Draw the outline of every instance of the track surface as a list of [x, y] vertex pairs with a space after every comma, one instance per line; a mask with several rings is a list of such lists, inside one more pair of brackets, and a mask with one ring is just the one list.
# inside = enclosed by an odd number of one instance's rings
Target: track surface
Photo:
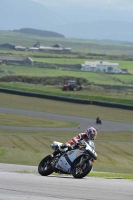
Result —
[[21, 170], [33, 170], [37, 171], [37, 167], [32, 166], [12, 165], [4, 164], [0, 164], [0, 200], [64, 200], [121, 200], [133, 200], [133, 181], [120, 179], [110, 179], [96, 178], [86, 177], [82, 179], [75, 179], [71, 176], [64, 176], [60, 175], [56, 176], [53, 175], [45, 177], [39, 175], [35, 173], [29, 174], [31, 173], [22, 173]]
[[[18, 109], [14, 109], [10, 108], [0, 107], [0, 112], [7, 113], [17, 114], [22, 115], [39, 117], [53, 119], [67, 121], [76, 122], [81, 125], [80, 131], [83, 132], [85, 131], [88, 126], [91, 126], [98, 127], [99, 132], [100, 131], [133, 131], [133, 124], [121, 123], [122, 122], [105, 121], [107, 120], [102, 121], [102, 125], [96, 125], [94, 119], [79, 117], [63, 115], [58, 114], [48, 113], [33, 111], [24, 110]], [[38, 127], [40, 128], [32, 127], [24, 127], [6, 126], [0, 126], [1, 129], [20, 130], [40, 130], [59, 131], [74, 132], [78, 131], [78, 127], [58, 128], [44, 128]]]

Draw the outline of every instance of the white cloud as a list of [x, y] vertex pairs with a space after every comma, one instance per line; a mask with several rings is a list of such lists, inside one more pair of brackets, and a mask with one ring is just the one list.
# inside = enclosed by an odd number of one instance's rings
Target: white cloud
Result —
[[79, 6], [82, 7], [95, 8], [112, 9], [121, 9], [126, 10], [130, 9], [129, 10], [133, 9], [133, 0], [32, 0], [32, 1], [40, 3], [44, 5], [44, 6], [51, 7], [74, 7], [72, 6], [79, 7]]

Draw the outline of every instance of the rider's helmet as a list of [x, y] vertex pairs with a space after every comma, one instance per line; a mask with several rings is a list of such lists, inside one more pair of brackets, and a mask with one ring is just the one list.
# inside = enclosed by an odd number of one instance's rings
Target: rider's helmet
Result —
[[85, 133], [88, 139], [93, 140], [96, 138], [97, 134], [97, 129], [96, 129], [92, 127], [88, 127]]

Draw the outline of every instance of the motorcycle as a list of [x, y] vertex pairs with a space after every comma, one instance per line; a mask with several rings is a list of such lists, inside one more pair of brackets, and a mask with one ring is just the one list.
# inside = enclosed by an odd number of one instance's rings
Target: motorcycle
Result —
[[60, 146], [63, 144], [55, 141], [51, 144], [52, 149], [54, 149], [54, 151], [52, 154], [45, 157], [42, 160], [39, 164], [38, 166], [38, 170], [39, 174], [43, 176], [47, 176], [53, 173], [53, 172], [61, 174], [70, 174], [75, 178], [82, 178], [86, 176], [92, 169], [93, 165], [97, 159], [97, 154], [94, 149], [95, 149], [94, 144], [92, 141], [83, 141], [83, 140], [79, 142], [72, 148], [74, 149], [69, 150], [69, 146], [64, 149], [64, 152], [60, 151]]
[[102, 124], [102, 121], [100, 119], [96, 119], [96, 124]]

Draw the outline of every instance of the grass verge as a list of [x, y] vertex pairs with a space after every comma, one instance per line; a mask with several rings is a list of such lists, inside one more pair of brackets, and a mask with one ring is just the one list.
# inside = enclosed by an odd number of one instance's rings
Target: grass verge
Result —
[[27, 116], [14, 114], [4, 113], [0, 113], [0, 126], [18, 126], [35, 127], [42, 127], [46, 128], [47, 126], [47, 128], [51, 127], [49, 128], [56, 127], [56, 128], [63, 127], [71, 127], [78, 126], [78, 123], [64, 121], [48, 119], [46, 118]]
[[[133, 175], [131, 174], [126, 174], [114, 173], [110, 173], [106, 172], [106, 173], [95, 172], [91, 172], [86, 176], [91, 177], [99, 178], [112, 179], [122, 179], [129, 180], [133, 180]], [[22, 170], [18, 172], [23, 173], [33, 173], [37, 174], [38, 172], [39, 171], [31, 170]], [[52, 173], [55, 174], [57, 173]]]

